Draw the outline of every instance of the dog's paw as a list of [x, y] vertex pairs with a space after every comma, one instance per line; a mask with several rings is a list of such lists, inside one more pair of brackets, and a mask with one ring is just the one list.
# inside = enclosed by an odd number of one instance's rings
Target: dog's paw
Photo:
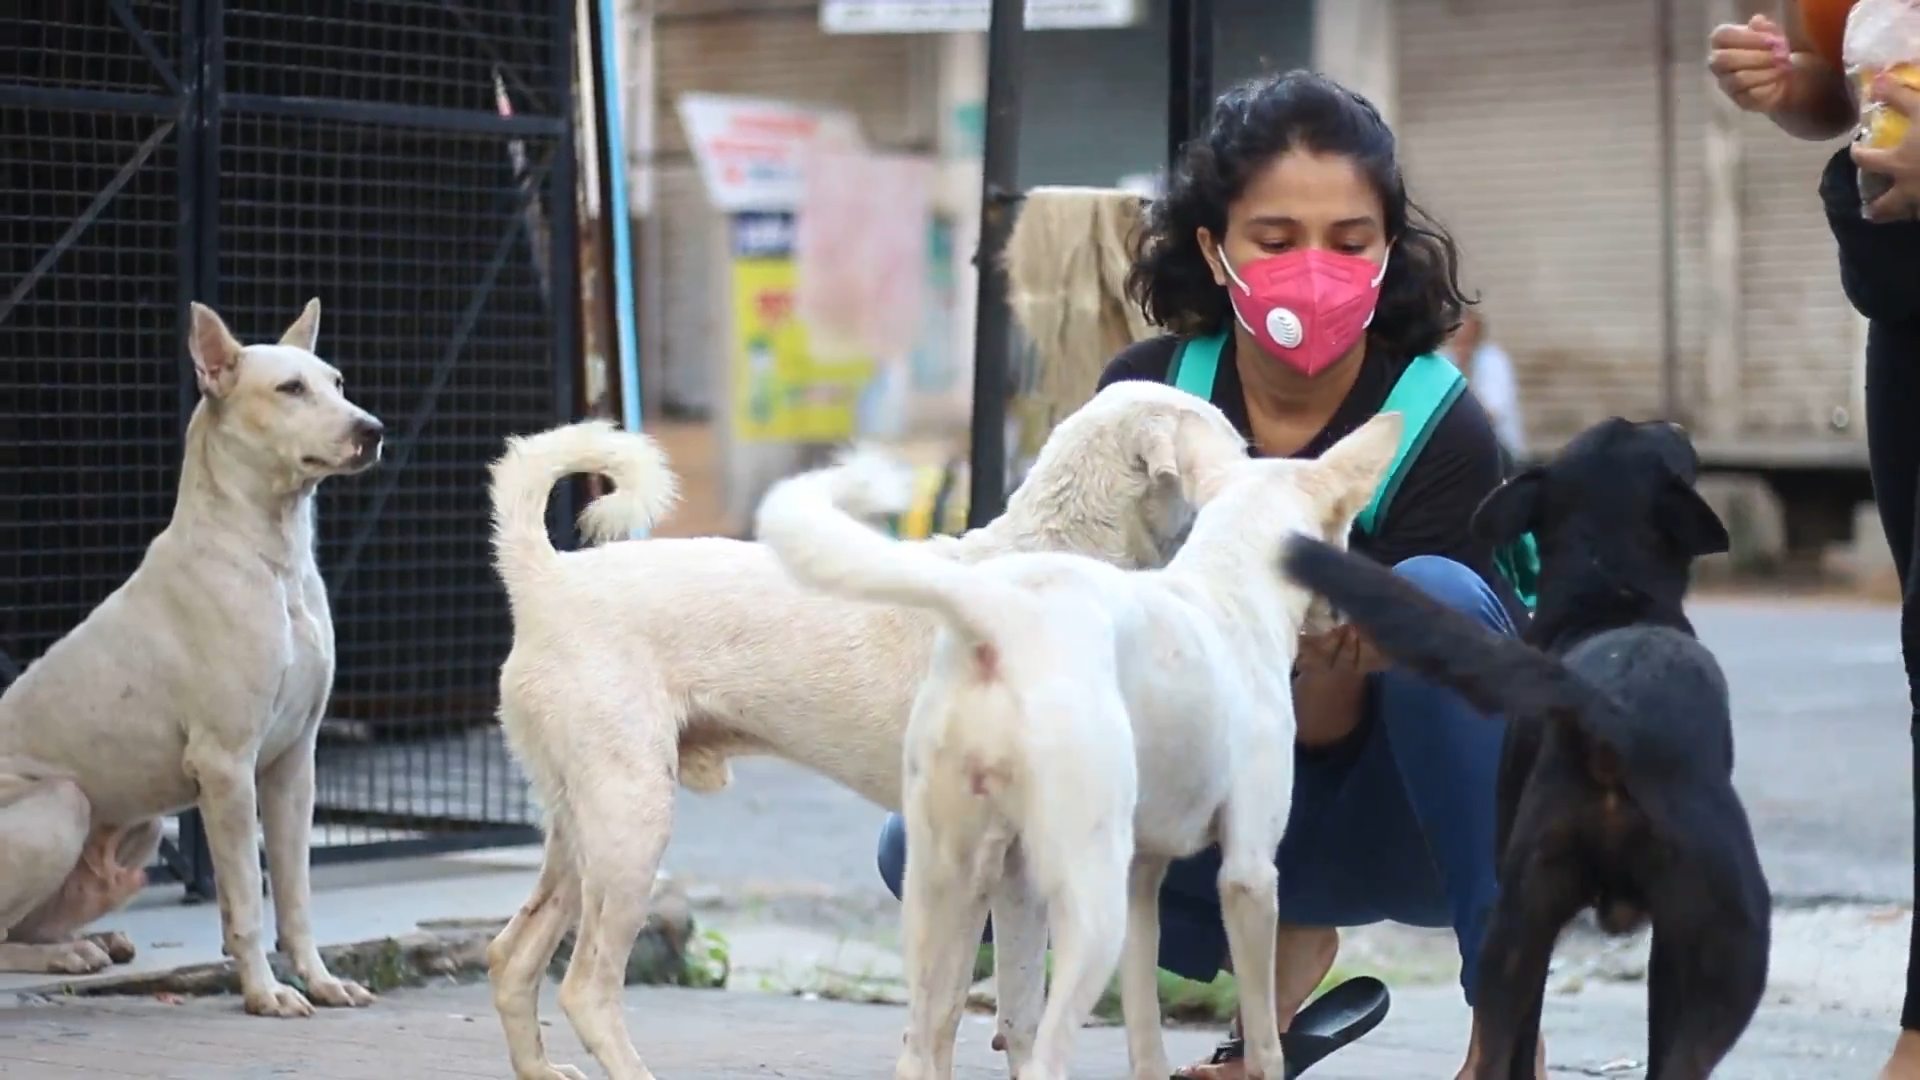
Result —
[[121, 932], [113, 931], [85, 935], [85, 939], [104, 951], [113, 964], [123, 964], [131, 962], [137, 954], [136, 948], [128, 936]]
[[545, 1062], [534, 1067], [532, 1071], [516, 1072], [516, 1080], [589, 1080], [588, 1075], [576, 1067]]
[[50, 973], [81, 975], [94, 973], [111, 966], [114, 962], [109, 952], [91, 940], [81, 939], [49, 947], [46, 956], [46, 971]]
[[376, 995], [358, 983], [329, 975], [321, 978], [308, 980], [308, 996], [314, 1004], [325, 1007], [340, 1008], [353, 1008], [364, 1007], [376, 1000]]
[[244, 992], [244, 1009], [250, 1015], [284, 1018], [301, 1018], [313, 1016], [314, 1008], [307, 998], [294, 988], [281, 983], [273, 983], [264, 988]]

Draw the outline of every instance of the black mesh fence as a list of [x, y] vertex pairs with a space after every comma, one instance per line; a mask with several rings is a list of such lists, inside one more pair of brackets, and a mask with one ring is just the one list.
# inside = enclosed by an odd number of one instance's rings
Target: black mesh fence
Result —
[[318, 857], [493, 842], [526, 836], [534, 815], [493, 723], [497, 671], [511, 638], [504, 601], [490, 567], [485, 469], [507, 434], [540, 429], [571, 413], [575, 268], [567, 69], [572, 5], [554, 0], [307, 0], [193, 0], [43, 4], [30, 0], [20, 14], [0, 13], [0, 39], [27, 44], [0, 59], [0, 290], [0, 351], [0, 683], [68, 629], [130, 572], [171, 511], [183, 417], [193, 398], [181, 333], [188, 298], [212, 302], [245, 341], [275, 338], [310, 296], [323, 300], [319, 352], [344, 370], [350, 396], [386, 421], [390, 444], [381, 468], [322, 487], [320, 563], [329, 583], [340, 662], [319, 758]]
[[144, 41], [106, 6], [27, 2], [13, 15], [0, 15], [0, 89], [0, 170], [0, 685], [67, 631], [129, 574], [171, 514], [182, 402], [177, 323], [184, 287], [180, 270], [181, 154], [185, 97], [178, 90], [181, 14], [178, 3], [134, 2], [121, 7]]

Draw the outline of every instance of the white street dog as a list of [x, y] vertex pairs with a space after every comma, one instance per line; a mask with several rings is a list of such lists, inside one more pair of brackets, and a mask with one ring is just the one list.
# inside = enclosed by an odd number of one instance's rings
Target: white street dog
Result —
[[[1295, 730], [1289, 673], [1313, 597], [1273, 571], [1281, 541], [1294, 532], [1341, 544], [1393, 458], [1402, 425], [1397, 413], [1375, 417], [1314, 461], [1258, 460], [1221, 463], [1196, 477], [1201, 508], [1186, 543], [1164, 569], [1132, 572], [1066, 553], [1010, 554], [970, 566], [935, 558], [819, 508], [791, 487], [776, 487], [761, 504], [758, 533], [800, 579], [835, 595], [921, 608], [941, 618], [929, 675], [914, 703], [905, 744], [907, 847], [904, 930], [911, 1014], [898, 1080], [943, 1080], [951, 1075], [953, 1042], [988, 901], [1001, 888], [1007, 850], [1017, 839], [1030, 888], [1046, 903], [1055, 974], [1030, 1062], [1018, 1070], [1019, 1080], [1058, 1080], [1066, 1075], [1072, 1033], [1084, 1022], [1126, 948], [1122, 988], [1134, 1077], [1155, 1080], [1169, 1076], [1155, 985], [1158, 890], [1168, 863], [1217, 841], [1222, 847], [1221, 896], [1249, 1040], [1249, 1077], [1282, 1080], [1284, 1068], [1271, 1000], [1277, 890], [1273, 859], [1289, 815]], [[996, 941], [1007, 951], [995, 905]]]
[[[626, 1032], [621, 1009], [623, 974], [671, 828], [674, 783], [709, 792], [728, 783], [732, 755], [774, 754], [816, 770], [884, 807], [899, 805], [902, 734], [935, 630], [930, 615], [835, 599], [797, 585], [763, 545], [719, 539], [654, 539], [558, 553], [543, 522], [550, 487], [565, 474], [591, 471], [612, 478], [617, 489], [589, 505], [582, 523], [589, 536], [626, 536], [667, 511], [674, 479], [652, 441], [599, 424], [580, 424], [514, 440], [494, 468], [495, 544], [514, 618], [516, 640], [501, 673], [502, 725], [546, 808], [546, 858], [533, 895], [488, 952], [494, 995], [517, 1080], [553, 1080], [584, 1075], [546, 1060], [538, 1017], [538, 987], [559, 939], [578, 921], [579, 935], [558, 999], [588, 1051], [615, 1080], [651, 1078]], [[1126, 566], [1158, 564], [1163, 549], [1191, 517], [1191, 478], [1246, 454], [1244, 441], [1213, 406], [1165, 386], [1133, 382], [1108, 389], [1058, 427], [1002, 518], [965, 536], [925, 542], [918, 549], [961, 563], [1019, 550], [1068, 550]], [[809, 475], [822, 512], [858, 499], [863, 470], [849, 466]]]
[[[198, 806], [214, 862], [225, 951], [236, 964], [247, 1012], [275, 1016], [310, 1016], [313, 1004], [357, 1007], [373, 1000], [364, 988], [328, 973], [310, 927], [309, 846], [314, 799], [314, 751], [335, 668], [334, 635], [326, 592], [314, 558], [313, 495], [323, 478], [365, 471], [381, 457], [382, 425], [344, 396], [339, 372], [313, 354], [321, 309], [315, 299], [276, 345], [242, 346], [212, 310], [193, 304], [190, 346], [202, 398], [189, 420], [175, 513], [131, 577], [21, 675], [0, 702], [0, 970], [84, 973], [132, 958], [133, 947], [122, 934], [74, 935], [89, 922], [124, 905], [141, 886], [167, 814]], [[262, 819], [280, 944], [308, 991], [305, 995], [274, 977], [263, 941], [258, 819]]]

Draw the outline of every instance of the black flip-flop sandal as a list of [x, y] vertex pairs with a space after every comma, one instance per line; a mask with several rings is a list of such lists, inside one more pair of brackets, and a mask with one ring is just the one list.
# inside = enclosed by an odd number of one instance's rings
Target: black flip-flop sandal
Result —
[[[1337, 985], [1301, 1009], [1281, 1039], [1286, 1068], [1286, 1080], [1293, 1080], [1315, 1064], [1367, 1034], [1380, 1024], [1390, 1009], [1390, 995], [1384, 983], [1372, 977], [1356, 977]], [[1204, 1064], [1217, 1065], [1243, 1060], [1245, 1052], [1244, 1038], [1237, 1035], [1220, 1044]]]

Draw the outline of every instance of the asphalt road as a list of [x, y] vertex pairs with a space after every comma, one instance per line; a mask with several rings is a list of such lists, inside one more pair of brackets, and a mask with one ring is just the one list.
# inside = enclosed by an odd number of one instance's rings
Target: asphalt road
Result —
[[[1787, 901], [1910, 900], [1912, 856], [1911, 746], [1905, 690], [1898, 655], [1894, 610], [1831, 600], [1713, 600], [1696, 603], [1693, 613], [1704, 638], [1720, 657], [1733, 690], [1738, 742], [1736, 779], [1749, 807], [1775, 893]], [[873, 867], [874, 838], [882, 813], [869, 804], [794, 766], [768, 759], [737, 762], [735, 786], [718, 796], [681, 795], [675, 839], [666, 858], [670, 870], [694, 881], [722, 885], [730, 893], [815, 893], [842, 901], [882, 903], [886, 898]]]

